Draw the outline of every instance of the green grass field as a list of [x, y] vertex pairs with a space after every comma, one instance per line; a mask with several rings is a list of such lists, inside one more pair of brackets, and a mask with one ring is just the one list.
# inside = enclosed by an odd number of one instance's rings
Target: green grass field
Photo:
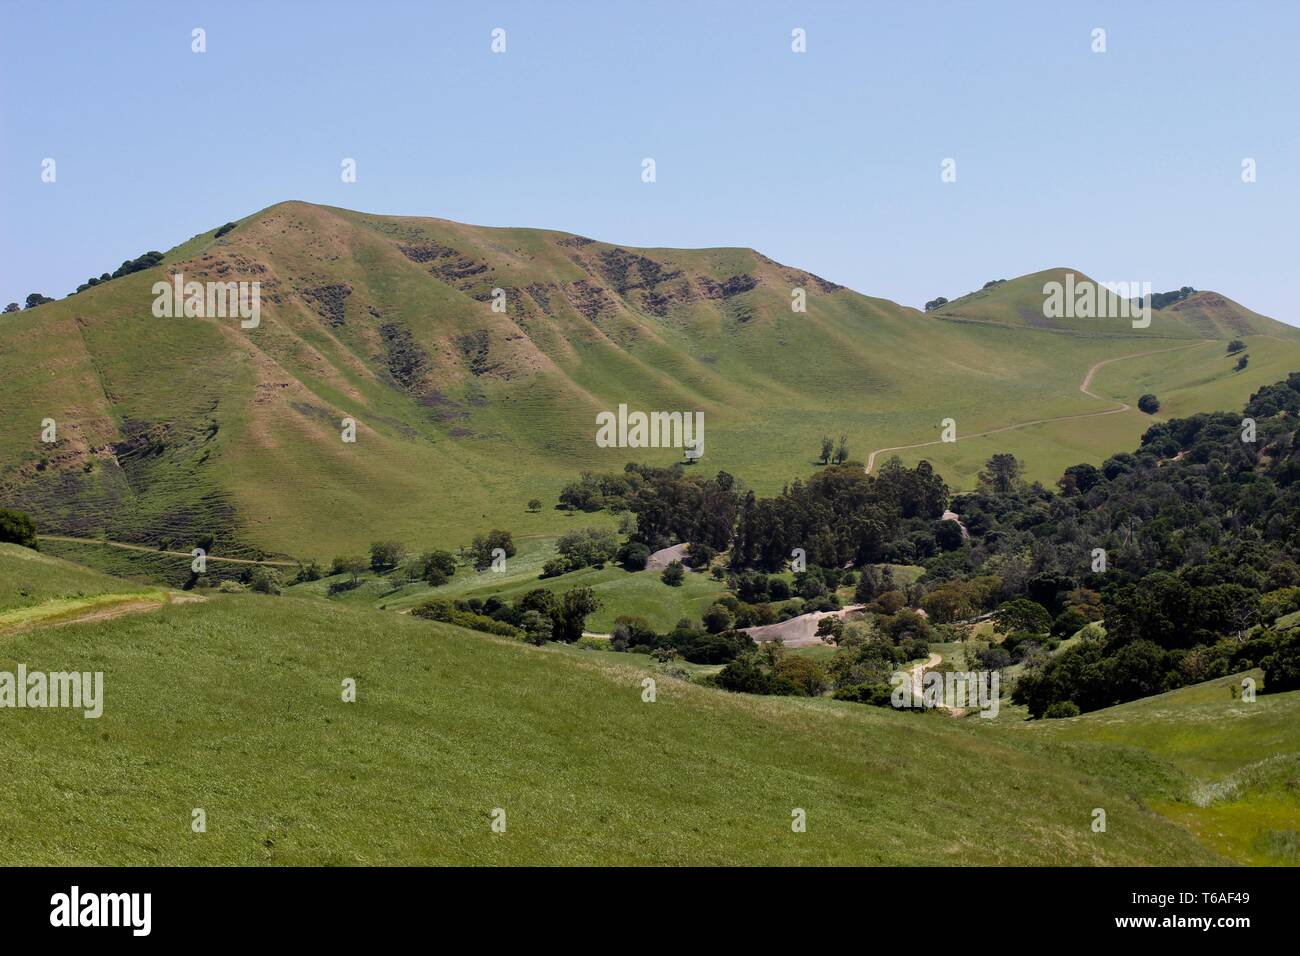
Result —
[[[9, 862], [94, 864], [631, 863], [879, 864], [946, 863], [1204, 864], [1219, 860], [1182, 829], [1103, 780], [1045, 758], [1008, 736], [974, 735], [957, 722], [823, 700], [749, 698], [659, 678], [656, 703], [641, 702], [645, 668], [606, 662], [574, 650], [537, 649], [391, 614], [296, 597], [226, 596], [119, 620], [8, 637], [0, 646], [0, 668], [103, 670], [106, 711], [96, 722], [67, 711], [11, 710], [0, 746], [6, 766], [20, 768], [0, 779], [0, 841]], [[1109, 832], [1091, 833], [1090, 812], [1108, 807]], [[340, 688], [347, 677], [357, 680], [357, 702], [343, 703]], [[207, 833], [190, 831], [193, 809], [206, 812]], [[791, 832], [794, 809], [807, 812], [807, 833]], [[495, 808], [506, 812], [507, 833], [491, 832]]]

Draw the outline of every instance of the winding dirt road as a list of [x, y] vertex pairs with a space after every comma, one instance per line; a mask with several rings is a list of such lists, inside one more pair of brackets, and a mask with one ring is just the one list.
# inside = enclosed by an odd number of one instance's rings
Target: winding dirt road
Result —
[[[1116, 407], [1099, 411], [1031, 420], [955, 438], [954, 443], [964, 438], [978, 438], [1042, 424], [1118, 414], [1129, 411], [1133, 406], [1121, 402]], [[1209, 344], [1216, 340], [1201, 340], [1190, 344], [1130, 354], [1099, 361], [1088, 370], [1078, 390], [1089, 397], [1103, 401], [1108, 400], [1088, 390], [1095, 375], [1102, 368], [1115, 362], [1169, 352], [1199, 347]], [[885, 447], [871, 451], [865, 467], [866, 473], [871, 473], [877, 456], [883, 453], [924, 447], [944, 443], [939, 439], [909, 445]]]

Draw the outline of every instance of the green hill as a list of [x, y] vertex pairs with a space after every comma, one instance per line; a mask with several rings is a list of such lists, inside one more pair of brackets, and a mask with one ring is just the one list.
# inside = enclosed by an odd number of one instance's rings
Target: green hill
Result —
[[[1108, 763], [1080, 767], [1070, 748], [935, 715], [919, 716], [851, 704], [725, 694], [659, 675], [656, 702], [642, 702], [644, 668], [609, 666], [572, 649], [539, 649], [391, 614], [300, 597], [226, 596], [105, 622], [0, 638], [0, 669], [103, 671], [105, 713], [96, 721], [67, 710], [8, 710], [0, 749], [0, 841], [11, 864], [619, 863], [686, 864], [1204, 864], [1222, 861], [1182, 828], [1141, 805]], [[1107, 833], [1090, 831], [1095, 807], [1108, 810]], [[807, 832], [791, 832], [792, 811], [806, 811]], [[356, 680], [357, 702], [341, 701], [342, 682]], [[206, 833], [190, 830], [195, 808], [206, 812]], [[505, 810], [506, 833], [490, 830], [496, 808]]]
[[[170, 251], [160, 264], [0, 321], [0, 378], [6, 382], [0, 419], [0, 502], [30, 512], [46, 532], [188, 549], [211, 535], [214, 555], [328, 557], [388, 536], [418, 545], [454, 546], [495, 525], [522, 535], [555, 535], [565, 522], [551, 507], [560, 487], [580, 469], [615, 470], [632, 458], [661, 464], [681, 458], [678, 450], [596, 447], [595, 414], [618, 408], [705, 412], [705, 469], [726, 469], [768, 494], [811, 466], [822, 434], [847, 434], [852, 455], [937, 439], [943, 418], [956, 419], [959, 443], [923, 449], [956, 487], [968, 486], [992, 444], [969, 436], [1029, 420], [1076, 416], [1134, 403], [1141, 391], [1171, 392], [1180, 412], [1238, 405], [1281, 367], [1300, 368], [1300, 333], [1233, 305], [1187, 300], [1159, 313], [1151, 328], [1050, 329], [1033, 322], [1035, 275], [1019, 279], [928, 314], [846, 289], [747, 249], [630, 249], [554, 231], [474, 227], [436, 219], [379, 216], [288, 201], [248, 217], [219, 238], [210, 231]], [[991, 442], [1024, 458], [1030, 477], [1052, 482], [1066, 465], [1132, 446], [1150, 419], [1132, 410], [1004, 433]], [[257, 280], [262, 292], [261, 325], [245, 331], [236, 319], [154, 318], [152, 285], [178, 271], [188, 280]], [[1235, 314], [1253, 330], [1250, 367], [1237, 373], [1219, 345], [1202, 339], [1243, 333], [1208, 312]], [[1094, 364], [1119, 358], [1096, 377], [1107, 399], [1083, 393], [1078, 386]], [[86, 561], [104, 558], [105, 549], [62, 545], [60, 551]], [[1176, 359], [1123, 358], [1183, 346]], [[39, 441], [45, 418], [57, 422], [58, 442]], [[341, 441], [343, 418], [356, 420], [356, 443]], [[806, 294], [807, 312], [791, 311], [795, 289]], [[504, 289], [506, 312], [493, 311], [493, 289]], [[524, 504], [536, 496], [547, 506], [531, 515]]]

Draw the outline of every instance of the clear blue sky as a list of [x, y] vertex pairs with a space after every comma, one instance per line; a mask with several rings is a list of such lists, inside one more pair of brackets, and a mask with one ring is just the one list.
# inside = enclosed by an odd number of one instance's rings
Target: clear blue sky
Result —
[[[748, 246], [861, 291], [913, 305], [1049, 266], [1072, 266], [1103, 280], [1150, 280], [1158, 291], [1187, 284], [1224, 293], [1257, 310], [1300, 325], [1300, 115], [1300, 3], [1176, 3], [640, 3], [263, 2], [177, 3], [4, 3], [0, 48], [0, 303], [37, 291], [57, 296], [149, 249], [166, 249], [200, 232], [290, 197], [381, 213], [441, 216], [481, 224], [550, 227], [634, 246]], [[358, 182], [340, 182], [342, 158], [358, 160]], [[493, 27], [507, 30], [507, 53], [488, 50]], [[658, 182], [640, 182], [642, 157], [656, 159]], [[207, 53], [190, 52], [193, 27], [207, 29]], [[808, 53], [789, 51], [794, 27], [807, 30]], [[1107, 53], [1090, 52], [1092, 28], [1107, 30]], [[1241, 183], [1242, 158], [1257, 160], [1258, 182]], [[957, 183], [940, 182], [940, 163], [957, 160]], [[57, 160], [57, 183], [39, 180], [46, 156]]]

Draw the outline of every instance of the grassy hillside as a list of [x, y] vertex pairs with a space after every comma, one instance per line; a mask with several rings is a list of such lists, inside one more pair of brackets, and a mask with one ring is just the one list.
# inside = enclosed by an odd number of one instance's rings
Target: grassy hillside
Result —
[[1070, 719], [1022, 723], [999, 723], [1018, 736], [1065, 742], [1091, 752], [1116, 746], [1154, 757], [1163, 772], [1144, 777], [1123, 771], [1133, 791], [1164, 815], [1186, 827], [1210, 848], [1240, 863], [1300, 865], [1300, 692], [1258, 695], [1253, 703], [1239, 699], [1244, 676], [1263, 686], [1262, 673], [1255, 671], [1188, 687]]
[[[1022, 454], [1030, 477], [1052, 481], [1065, 465], [1131, 447], [1147, 421], [1136, 412], [1057, 423], [983, 440], [962, 437], [1025, 420], [1083, 414], [1111, 407], [1077, 387], [1089, 368], [1102, 360], [1184, 345], [1206, 363], [1117, 362], [1103, 371], [1107, 394], [1132, 404], [1142, 389], [1167, 393], [1178, 412], [1235, 405], [1280, 368], [1300, 368], [1298, 333], [1223, 300], [1186, 301], [1159, 313], [1152, 327], [1048, 328], [1033, 318], [1035, 282], [1041, 318], [1041, 277], [1028, 276], [928, 314], [853, 292], [745, 249], [628, 249], [558, 232], [473, 227], [436, 219], [376, 216], [289, 201], [248, 217], [219, 239], [208, 232], [170, 251], [161, 265], [0, 320], [0, 376], [6, 383], [0, 417], [0, 502], [35, 514], [44, 531], [156, 545], [167, 538], [183, 551], [210, 533], [215, 555], [326, 557], [390, 536], [415, 546], [454, 546], [493, 526], [524, 534], [558, 534], [566, 520], [551, 508], [560, 487], [580, 469], [613, 470], [634, 459], [666, 464], [681, 452], [595, 447], [595, 414], [626, 402], [632, 409], [705, 412], [705, 469], [728, 469], [765, 494], [812, 468], [820, 435], [847, 433], [853, 457], [864, 460], [872, 449], [937, 438], [942, 418], [956, 419], [960, 443], [923, 450], [960, 487], [990, 450]], [[151, 285], [176, 271], [193, 280], [256, 280], [262, 284], [261, 325], [244, 331], [235, 319], [153, 318]], [[1195, 344], [1244, 323], [1257, 333], [1247, 371], [1207, 358], [1223, 346]], [[45, 417], [58, 423], [57, 444], [38, 440]], [[356, 421], [356, 443], [341, 440], [343, 418]], [[807, 294], [807, 312], [790, 309], [796, 288]], [[492, 309], [493, 289], [505, 290], [505, 313]], [[141, 558], [87, 551], [118, 565]], [[525, 509], [534, 496], [548, 505], [535, 515]]]
[[48, 623], [73, 617], [95, 610], [104, 610], [127, 603], [162, 599], [162, 592], [155, 587], [139, 586], [15, 544], [0, 543], [0, 634], [40, 623]]
[[[69, 711], [17, 710], [6, 713], [0, 760], [16, 771], [0, 776], [0, 844], [9, 863], [262, 864], [465, 863], [1198, 864], [1218, 861], [1183, 829], [1142, 806], [1111, 779], [1061, 762], [1048, 746], [1024, 747], [1011, 734], [973, 733], [959, 722], [842, 703], [736, 696], [660, 678], [656, 703], [642, 703], [643, 668], [607, 666], [570, 650], [538, 649], [390, 614], [297, 597], [228, 596], [115, 621], [11, 636], [0, 640], [0, 668], [101, 670], [105, 675], [105, 712], [96, 722]], [[1107, 808], [1108, 833], [1090, 832], [1091, 811]], [[357, 680], [357, 703], [341, 702], [341, 681]], [[791, 811], [807, 811], [807, 833], [791, 832]], [[489, 829], [494, 807], [506, 811], [507, 833]], [[207, 833], [189, 829], [194, 808], [206, 810]]]

